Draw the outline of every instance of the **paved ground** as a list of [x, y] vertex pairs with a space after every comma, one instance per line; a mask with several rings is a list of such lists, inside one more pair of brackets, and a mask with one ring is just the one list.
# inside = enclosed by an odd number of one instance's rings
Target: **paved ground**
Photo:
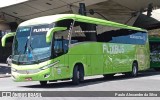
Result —
[[[130, 78], [123, 75], [117, 76], [111, 79], [105, 79], [101, 76], [99, 76], [87, 77], [84, 82], [77, 86], [73, 86], [70, 81], [66, 81], [53, 83], [49, 83], [46, 87], [43, 87], [39, 85], [39, 82], [19, 82], [21, 83], [13, 82], [11, 78], [12, 77], [4, 78], [0, 78], [0, 91], [160, 91], [160, 72], [157, 72], [152, 71], [148, 72], [145, 72], [141, 74], [140, 72], [139, 77], [135, 78]], [[160, 98], [138, 98], [130, 98], [127, 97], [123, 98], [108, 98], [107, 99], [108, 100], [114, 100], [112, 99], [121, 100], [126, 100], [130, 99], [135, 100], [139, 99], [140, 100], [159, 100]], [[88, 100], [88, 98], [62, 98], [56, 98], [56, 99], [61, 100], [68, 99], [70, 100], [74, 99], [81, 100]], [[91, 99], [98, 100], [105, 99], [107, 98], [95, 97]], [[50, 98], [46, 98], [47, 100], [52, 99]], [[16, 98], [15, 98], [16, 100], [18, 99]], [[41, 99], [43, 100], [42, 97]], [[13, 97], [12, 99], [14, 99]]]
[[84, 82], [77, 86], [72, 85], [70, 81], [62, 81], [50, 83], [45, 87], [40, 86], [39, 83], [40, 82], [13, 82], [11, 78], [12, 77], [6, 78], [0, 78], [0, 89], [1, 91], [20, 90], [18, 91], [28, 90], [33, 91], [31, 90], [43, 91], [47, 90], [48, 91], [85, 91], [118, 91], [156, 91], [156, 90], [159, 91], [160, 89], [160, 72], [156, 72], [150, 71], [152, 72], [145, 72], [142, 74], [141, 74], [136, 78], [132, 78], [124, 76], [125, 75], [115, 76], [114, 78], [110, 79], [105, 79], [101, 76], [97, 76], [87, 77]]
[[0, 63], [0, 78], [2, 78], [9, 77], [11, 72], [11, 67], [10, 67], [6, 64]]
[[[85, 78], [85, 81], [79, 85], [77, 86], [73, 86], [70, 81], [62, 81], [50, 83], [45, 87], [40, 86], [39, 83], [40, 82], [13, 82], [11, 78], [12, 77], [6, 77], [6, 72], [7, 73], [10, 74], [10, 67], [6, 67], [8, 66], [5, 64], [1, 64], [0, 71], [0, 76], [5, 76], [5, 77], [0, 77], [0, 91], [160, 91], [160, 72], [150, 71], [145, 72], [138, 74], [140, 75], [136, 78], [133, 78], [127, 77], [123, 75], [119, 75], [114, 77], [114, 78], [109, 79], [105, 79], [101, 76], [94, 76]], [[60, 97], [54, 99], [63, 100], [67, 99], [70, 100], [89, 100], [87, 99], [99, 100], [103, 99], [112, 100], [135, 100], [139, 99], [140, 100], [159, 100], [160, 98], [155, 98], [151, 97], [147, 98], [140, 98], [142, 97], [136, 98], [127, 98], [129, 97], [121, 98], [111, 98], [94, 97], [90, 98], [74, 97], [70, 98], [66, 97], [64, 98]], [[11, 100], [8, 98], [2, 98], [5, 100]], [[20, 98], [13, 98], [11, 99], [17, 100]], [[50, 100], [52, 98], [46, 98], [45, 99]], [[34, 98], [30, 98], [31, 100], [36, 99]], [[44, 98], [38, 98], [43, 100], [44, 100]], [[27, 97], [26, 100], [30, 99], [28, 98]]]

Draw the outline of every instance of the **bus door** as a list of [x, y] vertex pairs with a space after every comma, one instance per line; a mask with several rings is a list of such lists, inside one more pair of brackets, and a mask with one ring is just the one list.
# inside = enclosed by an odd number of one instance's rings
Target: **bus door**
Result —
[[54, 62], [58, 62], [56, 65], [54, 72], [55, 71], [54, 73], [53, 73], [57, 79], [66, 78], [69, 76], [69, 71], [68, 60], [68, 56], [67, 51], [68, 53], [68, 48], [69, 40], [67, 40], [67, 37], [65, 33], [67, 33], [67, 29], [66, 31], [62, 31], [58, 32], [55, 33], [54, 46]]

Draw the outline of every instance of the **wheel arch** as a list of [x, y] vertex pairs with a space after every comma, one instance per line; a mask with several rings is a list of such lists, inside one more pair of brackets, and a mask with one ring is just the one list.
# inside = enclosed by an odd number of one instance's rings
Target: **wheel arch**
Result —
[[84, 73], [85, 76], [85, 72], [83, 63], [79, 62], [77, 62], [76, 64], [75, 62], [72, 72], [72, 77], [73, 75], [73, 71], [76, 65], [77, 66], [79, 67], [77, 68], [82, 68], [82, 69]]
[[139, 71], [139, 67], [138, 62], [139, 61], [135, 60], [132, 62], [137, 64], [137, 68]]

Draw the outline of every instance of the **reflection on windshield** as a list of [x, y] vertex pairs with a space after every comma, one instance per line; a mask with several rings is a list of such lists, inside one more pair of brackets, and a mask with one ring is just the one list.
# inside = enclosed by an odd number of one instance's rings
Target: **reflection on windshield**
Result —
[[64, 30], [66, 31], [61, 31], [55, 32], [54, 37], [54, 53], [55, 57], [61, 56], [62, 55], [68, 52], [68, 47], [69, 43], [68, 34], [69, 33], [68, 30]]
[[23, 27], [18, 29], [16, 35], [14, 42], [13, 57], [13, 61], [27, 63], [32, 62], [36, 62], [38, 59], [38, 61], [43, 59], [48, 58], [51, 56], [51, 43], [46, 43], [46, 34], [48, 30], [52, 27], [54, 26], [50, 25], [38, 25], [40, 26], [27, 27]]

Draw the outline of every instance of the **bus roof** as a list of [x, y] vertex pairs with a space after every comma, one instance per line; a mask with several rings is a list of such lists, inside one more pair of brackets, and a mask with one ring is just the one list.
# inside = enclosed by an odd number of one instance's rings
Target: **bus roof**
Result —
[[51, 23], [66, 19], [73, 19], [80, 22], [85, 22], [95, 24], [107, 26], [122, 28], [127, 29], [135, 30], [139, 31], [143, 31], [147, 32], [147, 30], [136, 27], [129, 26], [127, 25], [114, 22], [101, 19], [91, 17], [85, 16], [74, 14], [56, 14], [58, 15], [53, 15], [40, 17], [32, 19], [22, 22], [19, 26], [29, 26], [33, 25], [46, 24], [51, 24]]

